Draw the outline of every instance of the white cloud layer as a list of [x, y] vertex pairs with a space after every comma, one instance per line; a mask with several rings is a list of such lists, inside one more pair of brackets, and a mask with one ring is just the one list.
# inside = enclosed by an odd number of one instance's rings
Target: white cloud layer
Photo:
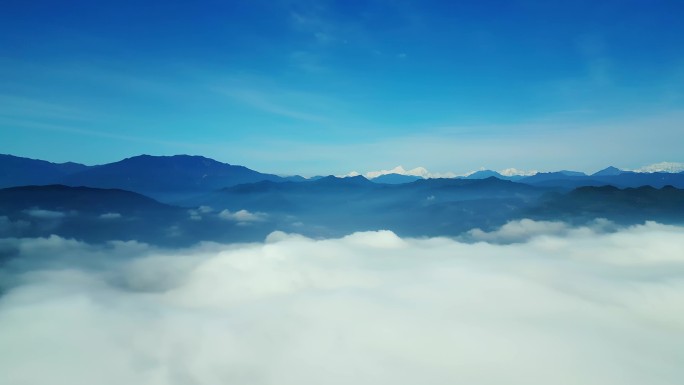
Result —
[[[131, 242], [115, 242], [101, 248], [58, 237], [0, 241], [0, 251], [12, 249], [23, 265], [49, 263], [14, 276], [18, 283], [0, 298], [0, 371], [4, 384], [103, 384], [235, 384], [374, 384], [644, 385], [681, 384], [684, 380], [684, 228], [652, 223], [607, 233], [589, 228], [573, 229], [563, 224], [553, 224], [551, 231], [539, 231], [549, 223], [519, 223], [525, 242], [506, 245], [491, 243], [462, 243], [447, 238], [403, 239], [388, 231], [357, 233], [340, 239], [318, 240], [275, 232], [264, 243], [239, 245], [202, 244], [190, 249], [166, 251]], [[513, 223], [501, 233], [520, 233]]]

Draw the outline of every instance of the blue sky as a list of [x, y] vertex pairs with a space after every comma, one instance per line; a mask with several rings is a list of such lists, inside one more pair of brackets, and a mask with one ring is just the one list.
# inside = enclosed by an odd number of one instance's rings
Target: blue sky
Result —
[[421, 166], [436, 172], [464, 172], [482, 167], [550, 170], [565, 168], [593, 171], [611, 165], [628, 168], [663, 161], [683, 161], [684, 133], [684, 2], [651, 0], [559, 1], [524, 0], [455, 2], [435, 1], [296, 1], [9, 1], [4, 2], [0, 25], [0, 152], [49, 160], [97, 164], [143, 153], [156, 155], [197, 154], [263, 171], [309, 175]]

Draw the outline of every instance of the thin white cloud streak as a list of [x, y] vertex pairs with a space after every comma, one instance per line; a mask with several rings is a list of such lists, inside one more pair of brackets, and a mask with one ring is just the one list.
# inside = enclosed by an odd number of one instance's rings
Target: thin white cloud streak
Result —
[[319, 115], [300, 110], [295, 107], [289, 107], [286, 103], [275, 100], [273, 95], [258, 91], [254, 89], [240, 88], [219, 88], [217, 91], [233, 100], [251, 107], [257, 110], [271, 114], [302, 121], [313, 122], [324, 122], [328, 119]]
[[63, 212], [59, 211], [48, 210], [37, 208], [30, 209], [24, 210], [24, 213], [32, 217], [40, 219], [60, 219], [65, 217], [67, 215]]
[[[2, 246], [16, 249], [21, 261], [49, 260], [53, 266], [30, 270], [16, 278], [20, 281], [0, 299], [0, 371], [7, 384], [204, 384], [209, 383], [252, 384], [472, 384], [673, 385], [684, 381], [681, 359], [684, 351], [684, 228], [650, 223], [611, 233], [598, 233], [590, 228], [570, 229], [562, 236], [538, 233], [524, 242], [508, 245], [484, 243], [467, 244], [444, 238], [402, 239], [388, 231], [359, 233], [339, 239], [316, 241], [301, 236], [273, 233], [264, 244], [234, 245], [203, 244], [190, 249], [168, 252], [132, 242], [97, 247], [55, 237], [44, 239], [3, 240]], [[88, 261], [90, 268], [79, 268], [78, 261]], [[107, 268], [91, 267], [97, 260]]]
[[93, 115], [82, 109], [66, 105], [59, 104], [35, 98], [31, 98], [14, 95], [0, 94], [0, 116], [7, 117], [14, 117], [47, 118], [72, 121], [77, 120], [93, 120]]
[[9, 130], [23, 128], [66, 133], [117, 140], [150, 144], [161, 146], [191, 148], [203, 148], [208, 147], [203, 145], [183, 142], [157, 140], [127, 135], [114, 134], [109, 132], [103, 131], [96, 129], [84, 128], [48, 123], [44, 123], [36, 121], [19, 119], [0, 119], [0, 126], [5, 126]]
[[104, 213], [99, 216], [99, 218], [107, 220], [119, 219], [123, 216], [119, 213], [113, 212], [107, 212], [109, 213]]

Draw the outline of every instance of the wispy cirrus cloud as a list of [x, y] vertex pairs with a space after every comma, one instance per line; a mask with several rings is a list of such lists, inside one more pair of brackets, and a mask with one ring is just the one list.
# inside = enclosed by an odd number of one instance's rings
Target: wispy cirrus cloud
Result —
[[203, 149], [216, 147], [215, 146], [196, 143], [190, 143], [178, 141], [172, 141], [155, 139], [132, 135], [120, 134], [96, 128], [84, 128], [79, 126], [51, 123], [26, 119], [6, 119], [0, 118], [0, 126], [4, 126], [8, 131], [14, 129], [26, 129], [48, 131], [58, 132], [90, 137], [120, 140], [121, 141], [143, 143], [155, 145], [184, 148]]
[[323, 122], [327, 121], [327, 117], [308, 111], [300, 105], [298, 106], [292, 105], [298, 101], [296, 100], [309, 97], [302, 94], [283, 92], [268, 92], [253, 88], [243, 88], [224, 87], [216, 89], [220, 94], [228, 97], [234, 101], [248, 106], [254, 109], [265, 113], [302, 121], [313, 122]]
[[64, 120], [73, 121], [93, 119], [93, 114], [79, 107], [37, 98], [15, 95], [5, 94], [0, 96], [0, 117], [13, 118], [21, 118], [25, 117]]

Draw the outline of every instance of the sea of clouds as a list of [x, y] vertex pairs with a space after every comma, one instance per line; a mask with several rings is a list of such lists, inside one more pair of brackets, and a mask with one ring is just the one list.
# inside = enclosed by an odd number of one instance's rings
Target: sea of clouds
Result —
[[6, 259], [0, 271], [0, 383], [8, 385], [241, 384], [315, 385], [383, 384], [636, 385], [683, 384], [684, 376], [684, 227], [648, 223], [623, 229], [607, 229], [606, 223], [578, 228], [553, 222], [519, 221], [493, 232], [473, 231], [464, 239], [403, 239], [388, 231], [356, 233], [340, 239], [316, 240], [276, 231], [262, 243], [226, 245], [207, 243], [180, 250], [165, 250], [134, 242], [111, 242], [105, 245], [91, 245], [58, 237], [0, 240], [0, 254]]

